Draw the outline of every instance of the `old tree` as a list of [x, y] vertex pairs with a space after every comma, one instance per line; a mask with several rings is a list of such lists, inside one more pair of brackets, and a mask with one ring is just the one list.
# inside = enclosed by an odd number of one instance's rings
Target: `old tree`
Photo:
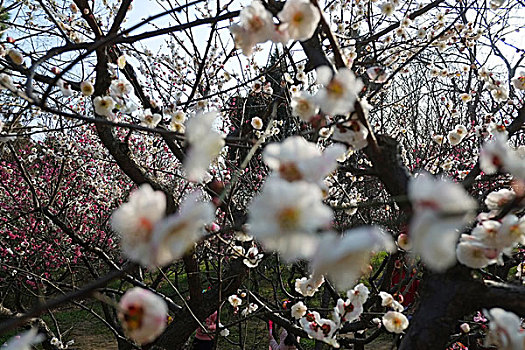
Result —
[[297, 349], [351, 348], [448, 349], [525, 349], [520, 317], [525, 315], [525, 289], [523, 285], [525, 178], [525, 45], [523, 39], [524, 0], [296, 0], [190, 1], [166, 0], [16, 0], [0, 1], [0, 334], [8, 349], [92, 349], [82, 333], [88, 323], [97, 325], [84, 333], [112, 339], [99, 348], [138, 349], [188, 349], [198, 328], [219, 349], [267, 349], [269, 320], [276, 339], [281, 328], [294, 335]]

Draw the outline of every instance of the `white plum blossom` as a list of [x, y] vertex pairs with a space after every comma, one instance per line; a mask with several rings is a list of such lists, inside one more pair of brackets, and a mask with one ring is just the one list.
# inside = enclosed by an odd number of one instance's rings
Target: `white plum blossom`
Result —
[[447, 136], [449, 143], [454, 146], [458, 144], [464, 139], [468, 132], [465, 126], [460, 124], [456, 125], [455, 129], [449, 132]]
[[320, 18], [319, 9], [314, 6], [309, 0], [287, 0], [282, 10], [277, 15], [277, 16], [281, 22], [285, 23], [288, 34], [290, 39], [302, 41], [309, 39], [312, 37], [318, 25]]
[[438, 67], [432, 66], [430, 66], [429, 69], [429, 75], [432, 77], [438, 77], [440, 75], [440, 71]]
[[393, 15], [394, 11], [395, 11], [395, 7], [391, 2], [387, 1], [381, 5], [381, 11], [384, 15], [389, 16]]
[[253, 82], [252, 88], [255, 93], [259, 93], [261, 92], [263, 87], [263, 83], [262, 79], [258, 79]]
[[406, 251], [407, 251], [411, 250], [412, 246], [408, 235], [403, 233], [398, 236], [397, 241], [398, 247]]
[[467, 323], [462, 323], [460, 326], [461, 331], [464, 333], [469, 333], [470, 331], [470, 325]]
[[117, 64], [118, 68], [122, 70], [123, 69], [125, 68], [127, 62], [126, 57], [125, 55], [120, 55], [117, 60]]
[[10, 49], [7, 51], [7, 55], [15, 65], [22, 65], [24, 62], [24, 58], [22, 54], [18, 50], [14, 49]]
[[67, 82], [61, 79], [60, 78], [57, 82], [57, 86], [60, 90], [63, 96], [68, 97], [73, 95], [73, 91], [70, 84]]
[[490, 0], [490, 5], [492, 10], [496, 10], [502, 7], [506, 0]]
[[[253, 236], [248, 233], [249, 232], [241, 231], [236, 231], [235, 234], [235, 239], [241, 242], [246, 242], [251, 241], [253, 240]], [[243, 228], [247, 231], [248, 229], [248, 225], [245, 226], [247, 227]]]
[[521, 90], [525, 90], [525, 71], [523, 71], [518, 74], [512, 79], [512, 83], [515, 88]]
[[499, 221], [491, 220], [484, 220], [477, 226], [472, 230], [472, 236], [492, 246], [496, 243], [498, 232], [502, 225]]
[[503, 134], [496, 134], [493, 140], [489, 141], [484, 144], [480, 153], [479, 164], [480, 162], [480, 169], [487, 174], [494, 174], [500, 171], [506, 171], [519, 178], [525, 179], [525, 162], [518, 152], [510, 147], [507, 142], [507, 135]]
[[201, 111], [205, 109], [208, 105], [209, 101], [206, 99], [202, 98], [198, 98], [196, 103], [195, 107], [197, 111]]
[[152, 113], [150, 109], [146, 109], [143, 113], [139, 114], [139, 118], [141, 122], [141, 125], [147, 127], [152, 128], [156, 128], [158, 124], [162, 119], [161, 115], [157, 113]]
[[244, 257], [245, 251], [243, 247], [235, 245], [236, 246], [231, 247], [232, 249], [232, 258], [235, 259], [240, 257]]
[[114, 116], [112, 111], [115, 106], [115, 102], [110, 96], [106, 96], [102, 97], [98, 96], [94, 98], [93, 102], [94, 108], [96, 113], [102, 116], [110, 117]]
[[498, 261], [496, 259], [492, 259], [487, 257], [487, 248], [481, 241], [474, 237], [469, 235], [462, 235], [461, 240], [456, 249], [457, 258], [460, 263], [474, 269], [483, 268]]
[[15, 85], [14, 85], [12, 80], [10, 76], [9, 75], [4, 73], [0, 73], [0, 90], [7, 89], [12, 91], [16, 89]]
[[393, 296], [386, 292], [382, 291], [379, 293], [379, 297], [380, 295], [382, 301], [381, 305], [392, 309], [395, 311], [400, 312], [404, 310], [404, 308], [402, 304], [395, 300]]
[[498, 233], [498, 244], [494, 247], [503, 249], [516, 246], [518, 243], [522, 245], [525, 244], [524, 236], [525, 232], [525, 222], [523, 218], [519, 220], [516, 215], [512, 214], [507, 214], [501, 221], [501, 225], [500, 229]]
[[249, 218], [250, 232], [262, 243], [265, 248], [278, 251], [285, 259], [290, 260], [307, 257], [312, 254], [317, 244], [317, 236], [313, 234], [319, 229], [330, 226], [333, 215], [332, 210], [322, 203], [322, 193], [318, 186], [303, 181], [289, 182], [272, 175], [267, 181], [261, 193], [253, 199], [249, 209]]
[[382, 83], [386, 81], [388, 77], [388, 76], [385, 69], [381, 67], [373, 66], [374, 67], [370, 67], [366, 70], [368, 77], [369, 75], [370, 80], [378, 83]]
[[241, 10], [240, 17], [240, 23], [232, 25], [230, 28], [235, 40], [236, 47], [241, 49], [244, 55], [248, 56], [252, 54], [254, 45], [258, 43], [262, 43], [275, 37], [275, 25], [272, 18], [272, 14], [267, 10], [259, 0], [253, 0], [251, 4]]
[[171, 120], [169, 125], [169, 129], [173, 131], [178, 133], [183, 134], [185, 133], [185, 128], [184, 124], [176, 122], [172, 120]]
[[403, 18], [401, 22], [401, 26], [404, 27], [408, 27], [412, 24], [412, 20], [407, 16], [403, 17]]
[[239, 307], [242, 303], [242, 300], [238, 295], [234, 294], [228, 297], [228, 301], [231, 305], [231, 306], [235, 308]]
[[44, 340], [44, 336], [38, 333], [38, 328], [31, 328], [31, 329], [13, 337], [5, 344], [0, 348], [3, 350], [29, 350], [33, 349], [33, 345], [38, 344]]
[[323, 112], [333, 115], [344, 115], [354, 110], [354, 104], [363, 86], [362, 80], [356, 78], [353, 72], [347, 68], [340, 68], [334, 76], [330, 67], [326, 66], [317, 67], [317, 82], [325, 86], [319, 90], [315, 97]]
[[364, 285], [364, 284], [360, 283], [359, 284], [355, 286], [352, 290], [348, 290], [347, 292], [347, 296], [350, 300], [350, 301], [359, 303], [363, 305], [367, 300], [370, 293], [368, 288]]
[[245, 317], [254, 312], [258, 309], [258, 305], [254, 303], [250, 303], [246, 308], [242, 310], [241, 314], [244, 318]]
[[59, 348], [63, 348], [62, 342], [59, 341], [58, 338], [54, 337], [50, 340], [50, 344]]
[[342, 299], [338, 299], [336, 307], [334, 309], [334, 313], [338, 315], [338, 320], [340, 323], [351, 322], [358, 319], [363, 311], [363, 304], [362, 304], [356, 300], [352, 300], [348, 299], [345, 301]]
[[335, 284], [338, 290], [342, 290], [347, 289], [352, 286], [361, 275], [366, 271], [372, 251], [383, 250], [391, 251], [395, 249], [395, 245], [391, 237], [387, 235], [379, 229], [374, 227], [363, 227], [347, 231], [342, 236], [332, 233], [325, 233], [322, 237], [311, 264], [311, 268], [313, 272], [313, 276], [324, 275], [328, 276]]
[[337, 168], [337, 158], [346, 152], [343, 145], [335, 145], [328, 147], [323, 153], [315, 143], [309, 142], [300, 136], [292, 136], [279, 143], [274, 143], [270, 144], [264, 149], [263, 156], [264, 162], [283, 179], [291, 182], [300, 180], [320, 184], [325, 177]]
[[289, 89], [292, 97], [300, 93], [300, 87], [297, 85], [293, 85], [294, 83], [294, 81], [290, 73], [285, 73], [285, 80], [290, 84], [292, 84]]
[[484, 201], [487, 206], [489, 210], [498, 210], [505, 206], [509, 202], [513, 201], [517, 194], [513, 190], [507, 189], [499, 189], [501, 190], [491, 192], [487, 196]]
[[502, 135], [498, 135], [492, 140], [485, 143], [482, 148], [479, 161], [481, 170], [485, 173], [489, 175], [497, 173], [499, 170], [504, 168], [509, 161], [509, 157], [511, 156], [511, 150], [507, 143], [507, 137]]
[[124, 97], [128, 95], [132, 92], [132, 86], [127, 80], [123, 79], [118, 79], [120, 80], [114, 80], [111, 82], [110, 89], [112, 96], [119, 97]]
[[519, 243], [524, 243], [524, 233], [525, 225], [514, 214], [509, 214], [503, 218], [501, 222], [493, 220], [486, 220], [482, 222], [472, 230], [472, 235], [469, 241], [476, 239], [484, 248], [484, 251], [487, 258], [492, 259], [498, 258], [498, 261], [502, 263], [501, 254], [504, 253], [510, 256], [510, 250]]
[[171, 115], [171, 123], [175, 123], [184, 124], [186, 120], [186, 114], [181, 110], [177, 110], [179, 111], [174, 111], [170, 113], [167, 113]]
[[456, 261], [455, 247], [459, 236], [459, 230], [472, 219], [477, 205], [475, 200], [468, 195], [461, 185], [447, 180], [436, 179], [427, 174], [421, 174], [409, 182], [408, 195], [414, 209], [414, 213], [410, 225], [409, 235], [412, 243], [413, 254], [419, 255], [424, 263], [431, 269], [438, 272], [443, 271], [454, 265]]
[[259, 253], [258, 247], [254, 246], [248, 250], [246, 254], [245, 259], [243, 259], [243, 262], [247, 267], [252, 268], [257, 267], [259, 263], [264, 255], [265, 254]]
[[500, 308], [495, 308], [488, 310], [484, 310], [485, 315], [489, 321], [488, 329], [489, 328], [485, 341], [485, 346], [495, 346], [499, 350], [521, 350], [524, 348], [525, 340], [525, 334], [521, 330], [521, 321], [519, 317], [513, 313], [504, 310]]
[[333, 131], [333, 129], [332, 128], [328, 128], [324, 127], [326, 128], [321, 128], [319, 131], [319, 137], [327, 139], [326, 138], [330, 137]]
[[367, 138], [369, 133], [368, 130], [360, 121], [352, 119], [348, 121], [343, 122], [336, 125], [333, 132], [332, 138], [334, 141], [341, 142], [348, 144], [354, 150], [360, 150], [368, 145]]
[[81, 81], [80, 87], [81, 93], [85, 96], [91, 96], [94, 92], [94, 88], [92, 83], [88, 81], [83, 81], [82, 83]]
[[484, 81], [488, 82], [493, 74], [494, 73], [489, 72], [485, 66], [478, 71], [478, 73], [480, 78]]
[[160, 191], [154, 191], [149, 184], [144, 184], [131, 193], [127, 202], [121, 205], [113, 214], [111, 218], [111, 225], [113, 229], [120, 234], [123, 253], [130, 259], [141, 263], [148, 266], [152, 264], [155, 259], [153, 255], [152, 242], [153, 231], [156, 224], [165, 216], [166, 202], [166, 198], [164, 193]]
[[447, 138], [450, 144], [450, 145], [454, 146], [459, 144], [463, 139], [463, 137], [454, 130], [453, 130], [448, 133]]
[[215, 210], [211, 203], [198, 201], [198, 197], [201, 195], [200, 191], [195, 191], [189, 195], [180, 206], [179, 213], [170, 216], [159, 222], [154, 228], [152, 241], [155, 257], [154, 261], [156, 265], [166, 265], [181, 257], [185, 253], [204, 235], [204, 225], [213, 222]]
[[505, 125], [496, 123], [494, 122], [490, 122], [487, 128], [487, 129], [492, 136], [497, 137], [503, 137], [501, 138], [507, 137], [508, 139], [508, 131]]
[[263, 126], [263, 122], [261, 118], [257, 117], [253, 117], [255, 118], [252, 118], [251, 123], [252, 127], [257, 130], [261, 130]]
[[464, 93], [460, 95], [460, 98], [463, 103], [466, 103], [472, 100], [472, 95], [471, 95], [468, 93]]
[[311, 338], [315, 339], [320, 340], [327, 343], [338, 349], [339, 345], [334, 337], [333, 338], [335, 332], [339, 327], [339, 325], [333, 321], [328, 319], [323, 319], [318, 313], [314, 311], [305, 315], [305, 317], [301, 318], [299, 322], [303, 329]]
[[455, 131], [462, 137], [466, 136], [466, 135], [468, 131], [466, 127], [463, 125], [459, 124], [455, 126]]
[[397, 333], [397, 334], [401, 333], [409, 326], [409, 322], [405, 315], [399, 312], [393, 311], [388, 311], [382, 318], [382, 322], [384, 326], [388, 332]]
[[186, 130], [187, 141], [190, 147], [186, 158], [184, 164], [186, 171], [187, 178], [191, 181], [201, 182], [204, 178], [210, 163], [220, 152], [225, 143], [224, 138], [217, 132], [213, 128], [213, 123], [217, 116], [217, 112], [214, 111], [206, 113], [200, 114], [188, 120]]
[[167, 324], [168, 309], [165, 301], [159, 296], [148, 290], [137, 287], [134, 287], [126, 292], [119, 302], [119, 311], [118, 316], [123, 327], [127, 335], [139, 345], [150, 343], [159, 335], [163, 332]]
[[307, 308], [305, 304], [301, 301], [297, 302], [299, 303], [294, 304], [291, 308], [291, 312], [292, 316], [296, 319], [299, 319], [305, 315], [307, 311]]
[[300, 294], [304, 296], [311, 297], [317, 292], [319, 287], [324, 283], [324, 276], [320, 275], [321, 276], [310, 276], [310, 278], [304, 277], [300, 279], [296, 279], [295, 284], [295, 291]]
[[432, 136], [433, 141], [437, 144], [440, 145], [442, 144], [444, 139], [443, 135], [442, 135], [437, 134]]
[[299, 70], [294, 78], [304, 84], [307, 84], [308, 82], [308, 78], [305, 72], [301, 70]]
[[496, 88], [492, 90], [491, 89], [491, 94], [494, 99], [498, 102], [503, 102], [507, 100], [509, 96], [508, 91], [505, 87], [501, 86], [500, 86]]
[[314, 99], [311, 95], [304, 91], [300, 91], [299, 93], [293, 95], [291, 100], [292, 114], [297, 117], [306, 122], [310, 122], [312, 118], [318, 113], [319, 107], [316, 103]]

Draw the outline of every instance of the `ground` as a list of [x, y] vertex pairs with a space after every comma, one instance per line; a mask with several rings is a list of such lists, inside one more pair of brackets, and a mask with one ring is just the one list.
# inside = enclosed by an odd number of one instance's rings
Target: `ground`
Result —
[[[70, 346], [70, 349], [81, 350], [118, 350], [117, 343], [112, 333], [106, 329], [102, 323], [90, 313], [77, 307], [64, 307], [54, 311], [54, 316], [60, 324], [64, 342], [74, 340], [74, 345]], [[256, 321], [248, 324], [248, 328], [246, 350], [268, 350], [268, 345], [265, 324]], [[382, 335], [371, 344], [364, 347], [368, 350], [391, 350], [392, 335]], [[222, 338], [217, 348], [220, 350], [239, 349], [239, 347], [233, 347]], [[302, 344], [304, 349], [309, 350], [313, 349], [314, 345], [312, 341], [308, 339], [302, 339]], [[53, 323], [47, 315], [43, 317], [51, 327]], [[86, 303], [85, 306], [97, 309], [97, 305]], [[237, 330], [233, 327], [231, 330], [232, 336]], [[0, 339], [1, 344], [10, 337], [6, 337], [6, 339]], [[261, 335], [265, 338], [261, 339]]]
[[94, 335], [82, 334], [80, 329], [77, 331], [72, 333], [72, 337], [75, 341], [74, 348], [81, 350], [117, 350], [117, 344], [112, 335], [105, 335], [107, 334], [99, 335]]

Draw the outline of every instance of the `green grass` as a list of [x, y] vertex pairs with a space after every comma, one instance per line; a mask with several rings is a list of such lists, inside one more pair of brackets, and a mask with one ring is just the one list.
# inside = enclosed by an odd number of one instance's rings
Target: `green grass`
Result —
[[[106, 328], [104, 324], [89, 312], [77, 306], [65, 306], [54, 311], [53, 314], [59, 326], [64, 342], [79, 337], [94, 336], [107, 339], [113, 339], [113, 334]], [[246, 348], [256, 350], [268, 350], [268, 327], [266, 322], [254, 316], [248, 320], [241, 328], [237, 325], [229, 327], [230, 334], [229, 339], [238, 341], [240, 332], [245, 340]], [[247, 278], [244, 282], [243, 288], [257, 291], [262, 298], [279, 304], [288, 298], [279, 291], [276, 296], [277, 300], [274, 300], [274, 292], [270, 284], [263, 279], [256, 278], [255, 271], [250, 271], [253, 278]], [[221, 323], [226, 325], [239, 319], [239, 315], [235, 315], [229, 303], [224, 303], [221, 312]], [[180, 298], [168, 282], [162, 281], [157, 288], [159, 292], [171, 298], [177, 303], [180, 303]], [[178, 276], [178, 290], [186, 297], [188, 285], [187, 276], [182, 273]], [[287, 280], [291, 277], [295, 278], [300, 277], [296, 274], [291, 276], [291, 266], [281, 265], [282, 277], [287, 288]], [[322, 294], [318, 293], [313, 297], [307, 299], [307, 305], [314, 309], [320, 307]], [[98, 301], [88, 300], [83, 305], [90, 308], [103, 317], [102, 309]], [[372, 257], [371, 264], [376, 271], [387, 254], [379, 253]], [[114, 281], [109, 284], [107, 288], [124, 290], [131, 288], [131, 284]], [[314, 349], [315, 343], [312, 339], [304, 338], [300, 341], [304, 349]], [[49, 314], [41, 316], [52, 331], [56, 332], [55, 323]], [[149, 285], [157, 276], [158, 272], [145, 272], [144, 282]], [[227, 349], [235, 347], [222, 337], [219, 337], [219, 349]], [[274, 272], [271, 266], [275, 261], [270, 260], [263, 262], [268, 264], [265, 274], [272, 279]], [[207, 288], [205, 263], [201, 263], [200, 268], [202, 275], [203, 288]], [[0, 337], [0, 345], [9, 338], [24, 329], [16, 331]], [[175, 284], [175, 275], [170, 273], [170, 280]], [[210, 268], [210, 277], [215, 278], [215, 272]], [[368, 286], [367, 278], [363, 278], [361, 282]], [[242, 310], [249, 301], [244, 299]], [[77, 341], [77, 346], [81, 345]]]

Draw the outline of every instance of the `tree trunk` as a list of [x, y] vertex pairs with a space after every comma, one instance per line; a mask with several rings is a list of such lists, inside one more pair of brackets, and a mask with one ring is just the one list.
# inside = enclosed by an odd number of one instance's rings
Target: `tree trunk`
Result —
[[[463, 316], [476, 310], [475, 293], [477, 284], [473, 281], [469, 270], [461, 266], [457, 266], [443, 274], [429, 274], [424, 280], [420, 304], [412, 319], [411, 324], [401, 343], [400, 350], [444, 350], [449, 340], [449, 336], [457, 325], [457, 321]], [[483, 285], [479, 282], [478, 291], [483, 289]]]

